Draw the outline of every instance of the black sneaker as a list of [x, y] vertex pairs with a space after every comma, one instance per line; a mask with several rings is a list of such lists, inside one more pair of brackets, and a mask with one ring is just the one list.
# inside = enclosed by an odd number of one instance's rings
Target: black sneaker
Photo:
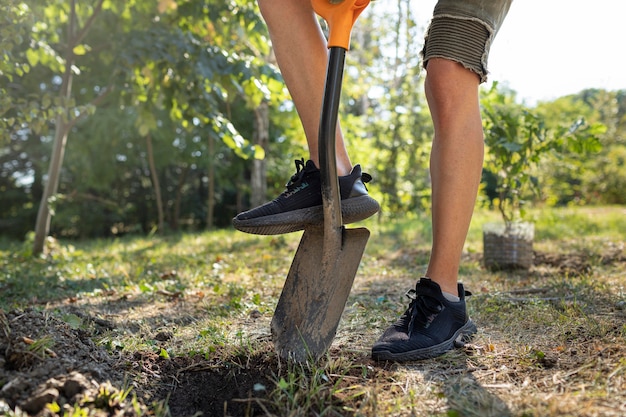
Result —
[[458, 284], [459, 302], [448, 301], [443, 295], [439, 285], [427, 278], [421, 278], [414, 289], [406, 293], [411, 300], [409, 307], [399, 320], [386, 330], [372, 348], [372, 359], [382, 361], [408, 361], [432, 358], [439, 356], [455, 347], [462, 347], [467, 340], [476, 332], [476, 326], [468, 316], [466, 310], [465, 296], [471, 294], [465, 291], [462, 284]]
[[[248, 233], [264, 235], [271, 235], [288, 233], [304, 229], [307, 225], [314, 225], [323, 223], [323, 214], [320, 171], [311, 160], [306, 162], [302, 159], [295, 161], [297, 171], [291, 178], [286, 186], [286, 190], [275, 199], [256, 208], [240, 213], [233, 220], [233, 225], [236, 229]], [[362, 173], [360, 165], [356, 165], [349, 175], [339, 177], [339, 183], [341, 199], [342, 220], [344, 224], [353, 223], [370, 217], [380, 209], [378, 202], [369, 196], [364, 183], [371, 181], [371, 176], [366, 173]]]

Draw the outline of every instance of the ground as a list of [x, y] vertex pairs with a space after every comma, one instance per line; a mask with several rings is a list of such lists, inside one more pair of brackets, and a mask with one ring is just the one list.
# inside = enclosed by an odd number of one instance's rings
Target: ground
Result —
[[[0, 381], [5, 382], [0, 394], [0, 412], [6, 412], [17, 407], [30, 415], [42, 415], [46, 413], [45, 405], [54, 402], [61, 407], [79, 402], [88, 407], [96, 407], [104, 410], [104, 414], [135, 415], [144, 413], [134, 409], [125, 399], [124, 387], [128, 385], [128, 376], [133, 375], [135, 391], [141, 396], [140, 401], [148, 403], [167, 399], [172, 416], [190, 416], [199, 411], [209, 415], [244, 415], [247, 408], [260, 408], [248, 400], [259, 391], [255, 386], [270, 386], [269, 378], [272, 373], [272, 363], [264, 363], [263, 358], [251, 358], [250, 362], [227, 369], [200, 357], [181, 357], [166, 359], [155, 353], [137, 353], [130, 357], [112, 354], [104, 347], [95, 345], [89, 338], [93, 335], [41, 311], [30, 309], [25, 311], [13, 311], [0, 316], [3, 332], [0, 338]], [[100, 327], [109, 328], [114, 324], [93, 321], [96, 333]], [[163, 334], [161, 338], [166, 339], [169, 335]]]
[[[155, 321], [148, 323], [136, 319], [147, 311], [126, 296], [117, 297], [113, 292], [107, 300], [107, 311], [118, 313], [108, 315], [109, 319], [103, 319], [94, 308], [84, 308], [73, 299], [52, 309], [33, 308], [20, 311], [0, 312], [0, 383], [0, 412], [30, 415], [54, 415], [60, 410], [79, 407], [91, 410], [94, 415], [121, 415], [166, 414], [166, 408], [172, 416], [190, 416], [200, 414], [207, 416], [235, 416], [274, 415], [273, 403], [265, 401], [269, 391], [280, 382], [282, 365], [272, 352], [268, 321], [253, 311], [246, 326], [258, 328], [255, 342], [259, 345], [252, 356], [232, 355], [229, 361], [215, 360], [199, 354], [173, 357], [158, 351], [158, 343], [167, 343], [173, 337], [170, 328], [183, 325], [195, 313], [175, 294], [166, 294], [166, 301], [158, 308], [169, 310], [161, 317], [171, 317], [171, 322]], [[103, 343], [95, 344], [93, 339], [113, 331], [132, 332], [155, 341], [155, 349], [127, 354]], [[585, 255], [562, 255], [535, 253], [535, 268], [554, 268], [567, 274], [585, 274], [590, 267]], [[360, 373], [368, 372], [386, 377], [396, 369], [390, 364], [377, 364], [361, 356], [353, 359], [360, 366], [348, 368]], [[449, 372], [463, 374], [468, 387], [477, 387], [472, 375], [481, 369], [467, 369], [467, 364], [451, 370], [444, 365], [432, 368], [428, 378], [436, 380]], [[557, 355], [541, 352], [534, 354], [535, 363], [546, 369], [556, 366]], [[510, 292], [512, 302], [524, 302], [525, 297], [549, 296], [536, 290]], [[604, 263], [624, 263], [626, 259], [620, 250], [602, 257]], [[340, 405], [355, 400], [341, 397], [339, 389], [327, 400]], [[343, 340], [336, 343], [330, 356], [341, 356]], [[465, 353], [472, 355], [472, 350], [489, 349], [489, 347], [468, 345]], [[343, 375], [342, 380], [357, 379], [360, 375]], [[478, 395], [490, 396], [482, 387]], [[491, 404], [496, 409], [505, 405]]]

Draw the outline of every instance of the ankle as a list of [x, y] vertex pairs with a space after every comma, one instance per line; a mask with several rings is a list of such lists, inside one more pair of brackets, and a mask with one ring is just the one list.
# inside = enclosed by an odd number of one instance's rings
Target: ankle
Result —
[[446, 293], [450, 297], [446, 297], [450, 301], [460, 301], [460, 295], [458, 292], [458, 286], [456, 280], [440, 280], [431, 277], [427, 275], [426, 278], [428, 278], [439, 286], [445, 297]]

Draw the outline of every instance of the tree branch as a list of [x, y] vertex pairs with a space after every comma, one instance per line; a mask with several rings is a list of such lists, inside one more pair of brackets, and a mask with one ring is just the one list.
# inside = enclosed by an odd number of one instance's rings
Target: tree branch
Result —
[[103, 4], [104, 0], [99, 0], [99, 1], [95, 8], [93, 12], [85, 23], [83, 27], [79, 30], [73, 42], [70, 42], [75, 46], [81, 42], [88, 32], [95, 19], [102, 9]]

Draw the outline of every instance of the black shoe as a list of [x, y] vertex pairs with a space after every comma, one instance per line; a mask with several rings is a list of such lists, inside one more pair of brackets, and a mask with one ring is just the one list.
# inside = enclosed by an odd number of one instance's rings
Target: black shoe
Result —
[[[286, 190], [275, 199], [256, 208], [238, 214], [233, 220], [233, 225], [236, 229], [248, 233], [264, 235], [282, 234], [302, 230], [309, 225], [322, 224], [323, 218], [320, 171], [310, 159], [305, 164], [303, 159], [295, 161], [297, 171], [291, 178], [286, 186]], [[370, 217], [380, 209], [378, 202], [369, 196], [364, 184], [372, 179], [369, 174], [361, 172], [361, 166], [357, 164], [349, 175], [339, 177], [339, 183], [341, 199], [342, 220], [344, 224], [353, 223]]]
[[476, 326], [468, 316], [466, 310], [465, 296], [471, 293], [465, 291], [462, 284], [458, 284], [459, 302], [448, 301], [444, 296], [438, 284], [427, 278], [421, 278], [417, 284], [415, 290], [411, 290], [406, 294], [411, 300], [409, 307], [399, 320], [386, 330], [372, 348], [372, 359], [382, 361], [408, 361], [432, 358], [439, 356], [455, 347], [462, 347], [467, 340], [476, 332]]

